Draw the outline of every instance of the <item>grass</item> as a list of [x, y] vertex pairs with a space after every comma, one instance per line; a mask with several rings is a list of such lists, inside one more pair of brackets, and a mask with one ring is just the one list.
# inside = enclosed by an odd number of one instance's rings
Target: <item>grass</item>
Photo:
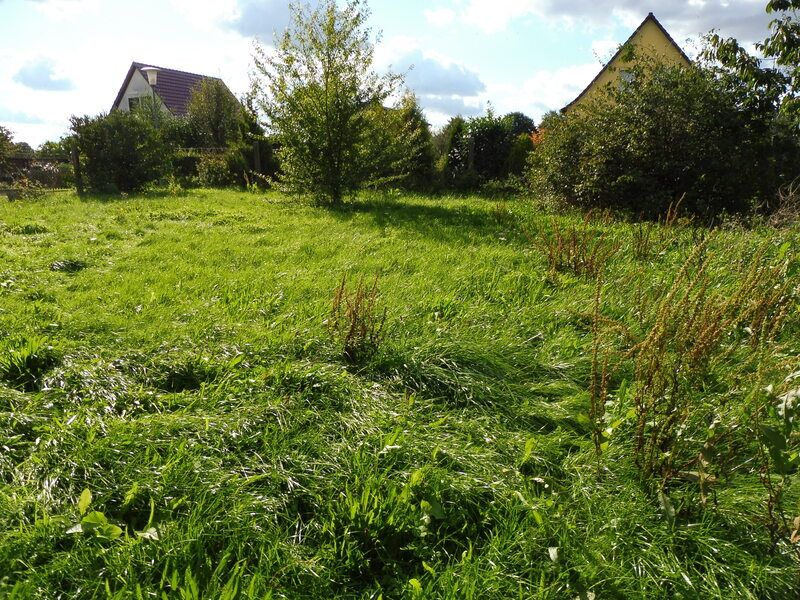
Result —
[[[186, 196], [79, 200], [68, 194], [0, 205], [0, 360], [0, 375], [0, 597], [19, 598], [675, 598], [795, 598], [800, 588], [798, 555], [770, 506], [790, 520], [800, 514], [796, 466], [777, 472], [778, 458], [797, 452], [797, 433], [789, 432], [782, 448], [761, 447], [752, 419], [777, 432], [771, 397], [796, 387], [800, 337], [797, 293], [797, 231], [704, 230], [672, 224], [649, 228], [574, 215], [542, 214], [526, 201], [368, 197], [340, 210], [312, 208], [276, 196], [202, 190]], [[671, 435], [685, 452], [713, 442], [715, 457], [699, 464], [710, 473], [702, 485], [673, 476], [669, 484], [645, 475], [636, 463], [637, 418], [628, 416], [637, 390], [636, 344], [695, 327], [653, 329], [664, 310], [662, 302], [701, 242], [704, 246], [702, 298], [721, 298], [738, 284], [754, 254], [783, 267], [773, 272], [786, 288], [784, 314], [757, 313], [781, 324], [769, 340], [750, 345], [746, 323], [731, 323], [680, 388], [688, 416]], [[359, 360], [350, 360], [327, 323], [336, 290], [344, 278], [378, 284], [369, 308], [386, 317], [377, 346]], [[590, 274], [554, 268], [539, 240], [553, 240], [558, 231], [581, 231], [573, 241], [591, 243], [591, 231], [616, 251]], [[695, 438], [712, 424], [725, 435]], [[601, 386], [603, 407], [590, 407]], [[666, 340], [664, 347], [692, 347]]]

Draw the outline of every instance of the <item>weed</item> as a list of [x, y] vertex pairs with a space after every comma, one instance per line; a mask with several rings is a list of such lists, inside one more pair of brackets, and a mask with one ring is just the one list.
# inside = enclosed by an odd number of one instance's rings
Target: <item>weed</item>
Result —
[[652, 254], [652, 238], [654, 226], [651, 222], [643, 223], [633, 226], [632, 231], [631, 248], [633, 257], [638, 260], [647, 260]]
[[550, 272], [562, 272], [568, 270], [580, 275], [586, 275], [594, 278], [600, 274], [608, 261], [619, 249], [620, 243], [607, 240], [604, 233], [598, 233], [584, 224], [581, 228], [563, 228], [553, 219], [550, 233], [542, 232], [539, 239], [539, 246], [546, 255]]
[[17, 343], [8, 344], [0, 352], [0, 377], [12, 386], [27, 391], [35, 391], [40, 387], [43, 375], [59, 363], [59, 356], [55, 349], [46, 340], [39, 338], [26, 338]]
[[352, 364], [368, 359], [376, 353], [384, 337], [387, 309], [380, 310], [377, 303], [378, 293], [378, 275], [373, 280], [372, 285], [366, 284], [362, 275], [354, 291], [348, 291], [346, 284], [346, 275], [343, 275], [339, 285], [334, 292], [332, 309], [327, 324], [332, 336], [341, 347], [343, 357]]
[[790, 284], [784, 276], [784, 266], [769, 263], [762, 252], [757, 253], [743, 270], [743, 275], [732, 288], [724, 289], [715, 286], [707, 270], [710, 258], [706, 252], [706, 243], [700, 243], [684, 264], [667, 292], [652, 303], [649, 329], [627, 354], [634, 359], [632, 396], [636, 422], [634, 450], [637, 464], [645, 478], [658, 477], [663, 487], [680, 472], [697, 465], [707, 455], [691, 443], [713, 418], [713, 408], [697, 402], [698, 391], [705, 384], [711, 364], [733, 354], [740, 348], [772, 341], [780, 331], [792, 299]]

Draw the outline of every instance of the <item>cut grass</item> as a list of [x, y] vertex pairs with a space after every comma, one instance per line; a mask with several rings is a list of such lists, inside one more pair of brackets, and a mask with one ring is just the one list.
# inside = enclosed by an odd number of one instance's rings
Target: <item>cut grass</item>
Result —
[[[604, 455], [596, 457], [588, 414], [592, 369], [594, 280], [571, 271], [555, 272], [540, 248], [528, 241], [557, 226], [565, 230], [583, 227], [583, 217], [540, 214], [523, 201], [502, 204], [478, 199], [364, 198], [340, 211], [311, 208], [282, 198], [206, 190], [178, 198], [154, 197], [80, 201], [69, 194], [0, 205], [0, 337], [49, 341], [61, 358], [36, 374], [35, 387], [15, 389], [7, 377], [0, 390], [0, 595], [15, 598], [266, 598], [332, 597], [549, 598], [797, 597], [799, 564], [787, 540], [775, 547], [765, 525], [765, 493], [755, 464], [747, 463], [714, 487], [714, 501], [702, 506], [691, 486], [674, 490], [675, 516], [660, 503], [634, 465], [632, 432], [620, 427]], [[594, 225], [619, 251], [605, 264], [602, 315], [635, 333], [647, 329], [645, 308], [667, 291], [699, 240], [697, 230], [655, 226], [644, 237], [634, 225], [606, 222]], [[351, 365], [326, 326], [333, 294], [345, 274], [350, 281], [381, 279], [379, 301], [388, 315], [380, 344], [369, 357]], [[755, 250], [766, 245], [790, 261], [786, 276], [797, 278], [796, 231], [719, 232], [708, 240], [707, 274], [717, 286], [731, 285]], [[798, 369], [799, 337], [796, 301], [763, 371], [788, 375]], [[742, 400], [742, 376], [727, 361], [712, 362], [707, 387], [696, 392], [702, 402]], [[124, 531], [115, 541], [68, 531], [81, 519], [77, 500], [90, 489], [91, 507]], [[800, 513], [796, 489], [787, 487], [783, 505], [791, 517]], [[622, 368], [609, 385], [614, 394], [631, 369]], [[51, 269], [69, 259], [83, 269]]]

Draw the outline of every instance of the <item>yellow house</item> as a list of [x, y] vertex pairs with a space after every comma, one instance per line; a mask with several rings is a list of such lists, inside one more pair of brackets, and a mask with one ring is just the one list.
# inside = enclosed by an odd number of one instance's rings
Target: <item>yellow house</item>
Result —
[[691, 61], [653, 14], [649, 14], [625, 43], [621, 45], [617, 52], [579, 96], [564, 108], [561, 112], [568, 112], [583, 104], [610, 86], [618, 86], [632, 76], [630, 71], [631, 61], [638, 57], [654, 58], [668, 65], [683, 66], [689, 66]]

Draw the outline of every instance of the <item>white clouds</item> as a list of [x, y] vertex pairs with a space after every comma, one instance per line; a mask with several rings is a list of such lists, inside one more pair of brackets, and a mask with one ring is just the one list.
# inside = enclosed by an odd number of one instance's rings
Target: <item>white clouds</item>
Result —
[[207, 26], [210, 25], [217, 25], [223, 22], [231, 21], [236, 18], [238, 7], [237, 0], [170, 0], [175, 10], [188, 21], [195, 25]]
[[428, 19], [428, 13], [449, 11], [453, 13], [454, 19], [477, 28], [489, 34], [500, 33], [510, 28], [514, 21], [527, 17], [533, 17], [561, 26], [579, 25], [589, 29], [601, 28], [620, 24], [629, 29], [638, 25], [651, 9], [674, 35], [680, 38], [699, 35], [716, 28], [745, 42], [763, 38], [770, 18], [764, 11], [764, 0], [663, 0], [655, 4], [641, 0], [574, 0], [567, 2], [559, 0], [455, 0], [452, 9], [444, 8], [425, 12]]
[[536, 12], [537, 0], [471, 0], [461, 14], [462, 20], [488, 33], [496, 33], [505, 29], [512, 20]]
[[284, 0], [239, 0], [235, 16], [229, 25], [242, 35], [257, 38], [268, 43], [272, 43], [274, 34], [280, 34], [288, 27], [290, 20], [290, 11], [288, 2]]
[[618, 49], [620, 45], [618, 41], [606, 39], [592, 41], [592, 51], [601, 63], [606, 64]]
[[489, 85], [488, 93], [493, 99], [497, 99], [496, 106], [499, 112], [521, 111], [537, 120], [546, 112], [552, 110], [559, 110], [576, 98], [598, 73], [600, 66], [596, 62], [552, 70], [539, 70], [519, 85]]
[[32, 0], [35, 5], [38, 12], [49, 19], [57, 20], [61, 20], [75, 17], [79, 15], [99, 6], [99, 0]]
[[428, 23], [437, 27], [442, 27], [451, 24], [456, 19], [456, 12], [447, 8], [438, 8], [440, 9], [426, 10], [424, 11], [424, 15]]
[[457, 115], [472, 116], [480, 113], [483, 109], [482, 95], [486, 91], [486, 86], [477, 72], [443, 54], [421, 50], [421, 43], [413, 37], [397, 36], [381, 43], [376, 50], [376, 67], [380, 70], [390, 66], [397, 72], [404, 73], [406, 86], [416, 94], [429, 121], [436, 126], [443, 124], [449, 117]]
[[14, 81], [33, 90], [52, 91], [67, 91], [73, 89], [74, 85], [69, 79], [61, 77], [56, 74], [56, 67], [54, 61], [48, 58], [40, 58], [28, 62], [19, 69], [13, 78]]

